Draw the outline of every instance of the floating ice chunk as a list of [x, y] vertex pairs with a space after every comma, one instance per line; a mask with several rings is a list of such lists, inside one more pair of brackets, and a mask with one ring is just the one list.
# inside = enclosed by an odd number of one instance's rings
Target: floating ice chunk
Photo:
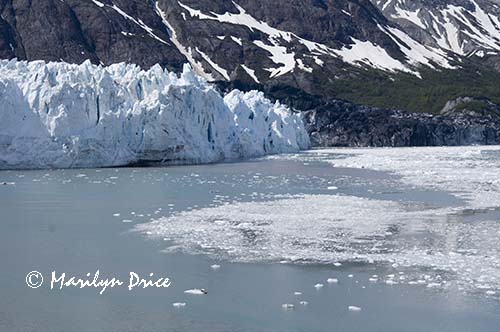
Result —
[[353, 274], [349, 274], [348, 277], [348, 278], [352, 278], [355, 276]]
[[299, 303], [304, 306], [307, 306], [309, 303], [306, 301], [300, 301]]
[[116, 213], [112, 215], [114, 216], [112, 217], [120, 217], [120, 213]]
[[205, 295], [209, 293], [204, 289], [188, 289], [190, 290], [185, 290], [184, 293], [194, 295]]
[[302, 292], [297, 291], [293, 293], [295, 294], [293, 295], [300, 296], [302, 295]]
[[343, 265], [339, 262], [335, 262], [333, 265], [337, 267], [339, 267]]
[[282, 304], [282, 308], [285, 310], [293, 310], [295, 307], [295, 305], [293, 304]]
[[127, 219], [125, 219], [121, 221], [124, 223], [131, 223], [134, 221]]
[[330, 186], [326, 189], [331, 190], [338, 190], [338, 187], [334, 186]]
[[374, 283], [377, 282], [378, 282], [378, 278], [372, 277], [368, 279], [370, 280], [369, 281]]
[[174, 307], [179, 308], [186, 307], [187, 304], [184, 302], [177, 302], [172, 304], [173, 306]]
[[335, 284], [339, 282], [340, 281], [336, 278], [329, 278], [328, 280], [327, 278], [327, 283], [331, 284]]
[[221, 266], [217, 264], [212, 264], [210, 268], [213, 270], [217, 270], [221, 268]]
[[486, 290], [486, 294], [492, 296], [492, 295], [496, 295], [496, 292], [491, 290], [487, 291]]
[[348, 309], [349, 311], [354, 312], [360, 312], [362, 309], [360, 307], [356, 306], [349, 306]]
[[227, 221], [223, 220], [217, 220], [213, 222], [215, 223], [214, 224], [221, 226], [227, 224]]
[[324, 287], [324, 285], [320, 283], [316, 283], [318, 284], [314, 285], [315, 288], [319, 290], [320, 289]]
[[441, 287], [441, 283], [429, 283], [428, 285], [427, 283], [427, 288], [437, 288]]

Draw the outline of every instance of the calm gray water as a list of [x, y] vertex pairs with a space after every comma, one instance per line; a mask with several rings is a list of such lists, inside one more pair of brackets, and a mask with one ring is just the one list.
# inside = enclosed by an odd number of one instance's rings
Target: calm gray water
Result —
[[[270, 202], [286, 195], [331, 195], [334, 189], [336, 195], [385, 201], [414, 202], [427, 207], [460, 207], [460, 200], [446, 193], [405, 187], [396, 176], [380, 172], [337, 168], [319, 161], [283, 160], [278, 159], [219, 165], [163, 168], [0, 172], [0, 181], [16, 183], [0, 187], [0, 283], [0, 331], [341, 331], [497, 331], [500, 323], [500, 302], [497, 297], [461, 288], [438, 288], [410, 285], [406, 282], [389, 285], [384, 282], [369, 282], [373, 275], [384, 276], [394, 274], [418, 278], [428, 273], [431, 279], [436, 269], [418, 265], [404, 271], [392, 265], [392, 261], [369, 263], [358, 260], [342, 260], [342, 265], [304, 260], [295, 263], [285, 256], [286, 263], [256, 255], [250, 262], [221, 248], [193, 251], [171, 238], [154, 237], [154, 227], [148, 234], [136, 230], [136, 226], [163, 217], [168, 218], [182, 211], [203, 211], [207, 213], [222, 206], [239, 208], [238, 202]], [[171, 278], [171, 288], [128, 291], [125, 287], [109, 289], [101, 296], [95, 288], [51, 290], [48, 282], [52, 270], [82, 277], [99, 269], [103, 277], [120, 277], [127, 281], [130, 270], [145, 276], [150, 273]], [[24, 276], [35, 269], [45, 276], [45, 282], [38, 290], [27, 287]], [[253, 248], [265, 253], [258, 242], [243, 244], [240, 254], [251, 257]], [[205, 288], [209, 294], [201, 296], [185, 294], [184, 289]], [[438, 241], [419, 232], [422, 237], [412, 237], [412, 241]], [[283, 303], [295, 303], [295, 310], [282, 310]], [[187, 307], [173, 308], [174, 302], [185, 302]], [[360, 306], [361, 312], [348, 311], [349, 306]], [[340, 281], [329, 285], [326, 280], [333, 277]], [[387, 248], [376, 254], [396, 253]], [[210, 269], [211, 264], [222, 265], [218, 270]], [[321, 282], [325, 286], [318, 290], [313, 287]], [[332, 252], [333, 248], [321, 248], [322, 252]], [[301, 306], [298, 301], [308, 301], [308, 306]], [[181, 234], [189, 244], [189, 234]], [[441, 246], [433, 242], [428, 248]], [[181, 250], [172, 250], [172, 246], [179, 246]], [[212, 228], [206, 228], [208, 237]], [[404, 230], [399, 237], [405, 239]]]

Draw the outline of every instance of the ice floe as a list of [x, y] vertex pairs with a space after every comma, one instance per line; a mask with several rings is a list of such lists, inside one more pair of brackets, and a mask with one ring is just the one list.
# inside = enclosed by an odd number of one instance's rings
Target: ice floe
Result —
[[440, 147], [373, 149], [335, 149], [321, 150], [316, 153], [328, 154], [339, 158], [330, 158], [330, 163], [337, 167], [360, 168], [393, 172], [402, 177], [402, 181], [409, 185], [429, 189], [449, 192], [467, 201], [470, 208], [481, 209], [500, 206], [500, 146], [472, 146], [470, 147]]
[[290, 304], [286, 303], [288, 304], [282, 304], [282, 308], [285, 310], [292, 310], [296, 307], [295, 306], [294, 304]]
[[[500, 234], [500, 223], [492, 221], [483, 221], [475, 223], [463, 223], [456, 219], [453, 208], [434, 208], [423, 205], [411, 206], [404, 203], [338, 195], [304, 195], [304, 196], [261, 202], [233, 202], [217, 207], [203, 208], [175, 214], [150, 223], [137, 226], [139, 230], [150, 233], [153, 237], [174, 239], [170, 242], [171, 250], [197, 254], [207, 254], [215, 258], [243, 262], [255, 262], [268, 261], [305, 264], [310, 263], [332, 264], [339, 261], [381, 262], [400, 270], [418, 267], [430, 267], [437, 276], [439, 271], [443, 271], [459, 284], [468, 289], [484, 283], [493, 288], [500, 286], [500, 246], [497, 241]], [[389, 283], [407, 283], [420, 280], [421, 275], [389, 278]], [[372, 276], [370, 282], [386, 281], [377, 276]], [[436, 282], [435, 277], [426, 278], [424, 284]], [[391, 235], [387, 235], [388, 228], [392, 230]]]
[[196, 295], [205, 295], [209, 293], [204, 289], [189, 289], [184, 291], [185, 294]]
[[174, 306], [172, 307], [179, 308], [185, 307], [188, 305], [184, 302], [178, 302], [171, 304]]

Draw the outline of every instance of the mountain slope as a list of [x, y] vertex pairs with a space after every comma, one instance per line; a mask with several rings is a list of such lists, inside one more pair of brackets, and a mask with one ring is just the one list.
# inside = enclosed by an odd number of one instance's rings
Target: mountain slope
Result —
[[[438, 112], [448, 100], [463, 97], [462, 92], [474, 89], [472, 97], [484, 97], [495, 101], [500, 100], [500, 93], [489, 86], [500, 81], [500, 74], [491, 70], [500, 66], [497, 54], [500, 50], [500, 26], [498, 0], [407, 0], [278, 0], [274, 1], [254, 0], [147, 0], [0, 0], [0, 57], [80, 63], [87, 59], [106, 65], [119, 62], [135, 63], [146, 69], [157, 63], [168, 69], [179, 72], [184, 62], [189, 62], [195, 71], [210, 81], [222, 82], [221, 86], [263, 89], [270, 96], [285, 99], [317, 98], [326, 99], [343, 98], [357, 103], [426, 112]], [[443, 87], [436, 99], [429, 87]], [[301, 101], [296, 105], [308, 106]], [[406, 98], [394, 98], [399, 94]]]
[[456, 0], [440, 1], [418, 0], [372, 0], [383, 12], [388, 19], [401, 25], [414, 38], [426, 43], [455, 53], [464, 56], [476, 55], [482, 57], [488, 54], [492, 55], [500, 52], [500, 9], [498, 0]]
[[276, 1], [272, 2], [243, 0], [238, 3], [229, 1], [188, 1], [164, 0], [159, 1], [87, 0], [82, 1], [70, 0], [15, 1], [1, 0], [3, 41], [2, 52], [4, 56], [30, 60], [39, 59], [78, 62], [88, 58], [95, 62], [109, 63], [127, 61], [147, 66], [158, 63], [175, 67], [183, 60], [188, 60], [209, 78], [230, 80], [243, 71], [255, 81], [264, 81], [297, 71], [309, 73], [324, 67], [333, 72], [343, 63], [373, 67], [389, 71], [402, 71], [416, 73], [412, 67], [416, 64], [451, 66], [443, 52], [423, 46], [396, 27], [390, 25], [382, 14], [366, 0], [344, 1]]

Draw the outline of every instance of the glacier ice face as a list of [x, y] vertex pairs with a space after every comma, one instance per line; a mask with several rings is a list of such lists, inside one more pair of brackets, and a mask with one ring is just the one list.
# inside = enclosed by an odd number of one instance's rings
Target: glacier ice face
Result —
[[145, 72], [135, 65], [118, 64], [107, 67], [95, 66], [88, 62], [78, 65], [62, 63], [26, 62], [13, 60], [0, 62], [0, 169], [19, 168], [56, 168], [120, 166], [138, 163], [171, 164], [207, 163], [286, 152], [293, 152], [309, 147], [309, 139], [300, 115], [293, 113], [284, 106], [267, 100], [262, 93], [233, 91], [224, 98], [186, 65], [183, 72], [179, 77], [156, 66]]

